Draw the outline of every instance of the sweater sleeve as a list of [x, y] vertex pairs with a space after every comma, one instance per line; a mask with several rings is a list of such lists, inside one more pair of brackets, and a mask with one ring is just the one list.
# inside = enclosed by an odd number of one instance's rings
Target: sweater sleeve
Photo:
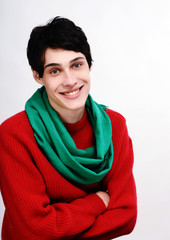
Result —
[[77, 239], [88, 239], [105, 240], [112, 239], [118, 237], [122, 235], [128, 234], [132, 231], [134, 227], [136, 222], [137, 210], [137, 206], [136, 189], [132, 170], [133, 166], [133, 153], [132, 142], [128, 135], [126, 124], [124, 119], [121, 126], [117, 131], [121, 137], [121, 140], [119, 144], [119, 138], [114, 134], [113, 138], [114, 148], [114, 160], [112, 168], [108, 174], [105, 178], [103, 182], [103, 188], [108, 191], [110, 198], [109, 206], [105, 212], [99, 216], [97, 218], [93, 226], [78, 237]]
[[[5, 214], [5, 218], [10, 224], [3, 231], [2, 236], [5, 237], [1, 239], [23, 239], [32, 240], [73, 239], [78, 234], [86, 230], [94, 224], [96, 217], [105, 211], [105, 206], [102, 200], [94, 193], [88, 195], [85, 193], [80, 197], [67, 203], [63, 203], [59, 202], [51, 203], [46, 191], [46, 186], [43, 178], [38, 170], [26, 145], [20, 139], [19, 134], [15, 134], [15, 131], [7, 130], [3, 126], [0, 129], [0, 163], [1, 167], [0, 182], [1, 191], [6, 209]], [[5, 227], [8, 224], [4, 224]]]

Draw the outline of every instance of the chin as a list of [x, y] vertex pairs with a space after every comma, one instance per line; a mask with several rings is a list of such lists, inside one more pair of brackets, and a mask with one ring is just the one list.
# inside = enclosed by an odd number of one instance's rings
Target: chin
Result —
[[67, 109], [71, 111], [78, 111], [85, 108], [85, 102], [84, 104], [80, 104], [72, 106], [74, 105], [71, 106], [68, 106]]

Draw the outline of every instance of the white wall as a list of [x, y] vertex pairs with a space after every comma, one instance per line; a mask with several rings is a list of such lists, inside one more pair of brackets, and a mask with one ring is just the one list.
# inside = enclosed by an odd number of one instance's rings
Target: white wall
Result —
[[[24, 104], [37, 87], [33, 79], [26, 57], [26, 47], [30, 32], [34, 26], [44, 23], [49, 19], [58, 15], [72, 19], [75, 23], [83, 28], [89, 40], [92, 50], [94, 62], [93, 69], [91, 74], [92, 84], [91, 92], [96, 101], [108, 105], [113, 109], [120, 112], [126, 117], [130, 135], [133, 140], [135, 155], [134, 173], [136, 180], [138, 196], [138, 221], [134, 231], [131, 235], [118, 238], [126, 240], [170, 240], [170, 123], [170, 4], [170, 0], [88, 0], [84, 1], [70, 0], [31, 0], [27, 1], [21, 0], [0, 0], [0, 73], [1, 77], [0, 84], [0, 122], [19, 111], [24, 109]], [[4, 207], [0, 198], [0, 220], [2, 225]]]

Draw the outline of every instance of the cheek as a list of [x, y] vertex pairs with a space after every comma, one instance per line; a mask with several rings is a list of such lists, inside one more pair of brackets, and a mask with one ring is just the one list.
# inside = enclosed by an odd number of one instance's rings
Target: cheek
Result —
[[76, 76], [77, 78], [87, 82], [89, 82], [90, 78], [90, 71], [86, 69], [84, 69], [76, 73]]
[[89, 84], [90, 82], [90, 78], [89, 73], [88, 75], [87, 73], [83, 75], [82, 78], [84, 81], [85, 82]]
[[90, 89], [91, 80], [90, 82], [90, 75], [87, 81], [89, 86]]
[[58, 87], [59, 84], [58, 83], [55, 79], [51, 79], [50, 81], [44, 83], [44, 85], [46, 89], [46, 90], [51, 91], [55, 91]]

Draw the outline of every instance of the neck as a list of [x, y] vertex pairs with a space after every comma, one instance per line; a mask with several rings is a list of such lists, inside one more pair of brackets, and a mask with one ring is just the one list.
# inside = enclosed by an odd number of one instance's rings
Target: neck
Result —
[[85, 107], [78, 110], [72, 111], [67, 111], [60, 113], [58, 112], [59, 115], [63, 123], [69, 123], [71, 124], [76, 123], [82, 119], [84, 113]]

